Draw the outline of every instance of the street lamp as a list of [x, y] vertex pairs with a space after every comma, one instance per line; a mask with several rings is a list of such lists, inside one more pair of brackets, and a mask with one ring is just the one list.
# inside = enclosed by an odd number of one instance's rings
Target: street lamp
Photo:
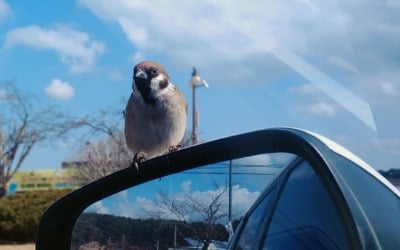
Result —
[[189, 84], [192, 89], [192, 115], [193, 113], [192, 125], [191, 144], [193, 145], [198, 143], [198, 135], [197, 131], [198, 125], [198, 116], [196, 100], [196, 88], [205, 86], [204, 87], [208, 88], [209, 86], [206, 81], [202, 80], [198, 74], [196, 69], [197, 68], [193, 67], [192, 74], [192, 76], [189, 82]]

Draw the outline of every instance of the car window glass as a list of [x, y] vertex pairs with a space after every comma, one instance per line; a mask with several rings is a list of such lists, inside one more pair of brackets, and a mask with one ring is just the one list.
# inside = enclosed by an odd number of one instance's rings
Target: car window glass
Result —
[[272, 201], [273, 191], [270, 191], [268, 194], [258, 205], [251, 213], [251, 214], [247, 219], [243, 228], [240, 234], [238, 242], [235, 247], [235, 249], [240, 250], [251, 249], [262, 232], [261, 230], [266, 218], [266, 213], [270, 206]]
[[[285, 153], [276, 153], [272, 154], [264, 154], [212, 164], [189, 170], [151, 181], [123, 191], [99, 201], [93, 204], [84, 211], [75, 224], [72, 236], [71, 249], [97, 248], [106, 247], [114, 249], [121, 248], [125, 249], [136, 248], [155, 248], [164, 249], [178, 247], [202, 247], [206, 245], [217, 248], [226, 248], [232, 231], [230, 225], [235, 229], [241, 219], [260, 194], [281, 171], [296, 158], [294, 155]], [[230, 165], [232, 170], [231, 187], [229, 183], [229, 173]], [[229, 193], [231, 193], [231, 213], [229, 217]], [[231, 223], [228, 222], [231, 215]]]
[[299, 166], [295, 168], [288, 179], [282, 192], [274, 212], [266, 237], [263, 248], [267, 250], [284, 249], [348, 249], [344, 226], [336, 208], [329, 194], [319, 178], [307, 162], [303, 161]]
[[[357, 211], [357, 214], [364, 216], [370, 226], [372, 235], [363, 237], [363, 240], [370, 241], [373, 239], [377, 239], [379, 244], [382, 249], [400, 249], [400, 232], [399, 228], [400, 216], [400, 199], [384, 185], [371, 175], [350, 161], [338, 155], [334, 155], [334, 164], [340, 172], [340, 176], [342, 177], [350, 191], [345, 193], [355, 199], [358, 206], [364, 211], [361, 213]], [[366, 234], [366, 228], [362, 228], [361, 233]]]

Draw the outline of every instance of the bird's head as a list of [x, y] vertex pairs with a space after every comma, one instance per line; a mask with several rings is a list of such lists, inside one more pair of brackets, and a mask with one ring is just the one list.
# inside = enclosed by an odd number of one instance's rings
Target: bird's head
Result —
[[162, 65], [156, 62], [152, 61], [144, 61], [139, 63], [134, 67], [133, 78], [133, 87], [134, 91], [138, 91], [142, 97], [145, 103], [154, 105], [156, 102], [157, 96], [171, 84], [170, 78], [165, 70]]

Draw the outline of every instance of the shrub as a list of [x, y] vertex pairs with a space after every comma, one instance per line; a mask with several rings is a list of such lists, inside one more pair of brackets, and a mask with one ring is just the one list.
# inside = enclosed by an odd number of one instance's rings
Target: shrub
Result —
[[32, 242], [35, 240], [37, 227], [40, 219], [45, 210], [54, 202], [72, 190], [50, 190], [48, 191], [36, 191], [17, 194], [0, 198], [0, 241], [25, 242]]

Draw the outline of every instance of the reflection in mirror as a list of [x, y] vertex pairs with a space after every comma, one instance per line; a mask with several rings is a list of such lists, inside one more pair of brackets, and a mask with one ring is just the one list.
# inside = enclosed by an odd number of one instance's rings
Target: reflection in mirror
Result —
[[71, 249], [75, 250], [94, 249], [142, 249], [195, 248], [209, 249], [207, 247], [226, 248], [230, 237], [243, 216], [260, 194], [283, 169], [295, 160], [296, 156], [288, 153], [274, 153], [259, 155], [211, 164], [178, 173], [142, 184], [123, 191], [92, 204], [79, 217], [74, 227], [72, 236]]

